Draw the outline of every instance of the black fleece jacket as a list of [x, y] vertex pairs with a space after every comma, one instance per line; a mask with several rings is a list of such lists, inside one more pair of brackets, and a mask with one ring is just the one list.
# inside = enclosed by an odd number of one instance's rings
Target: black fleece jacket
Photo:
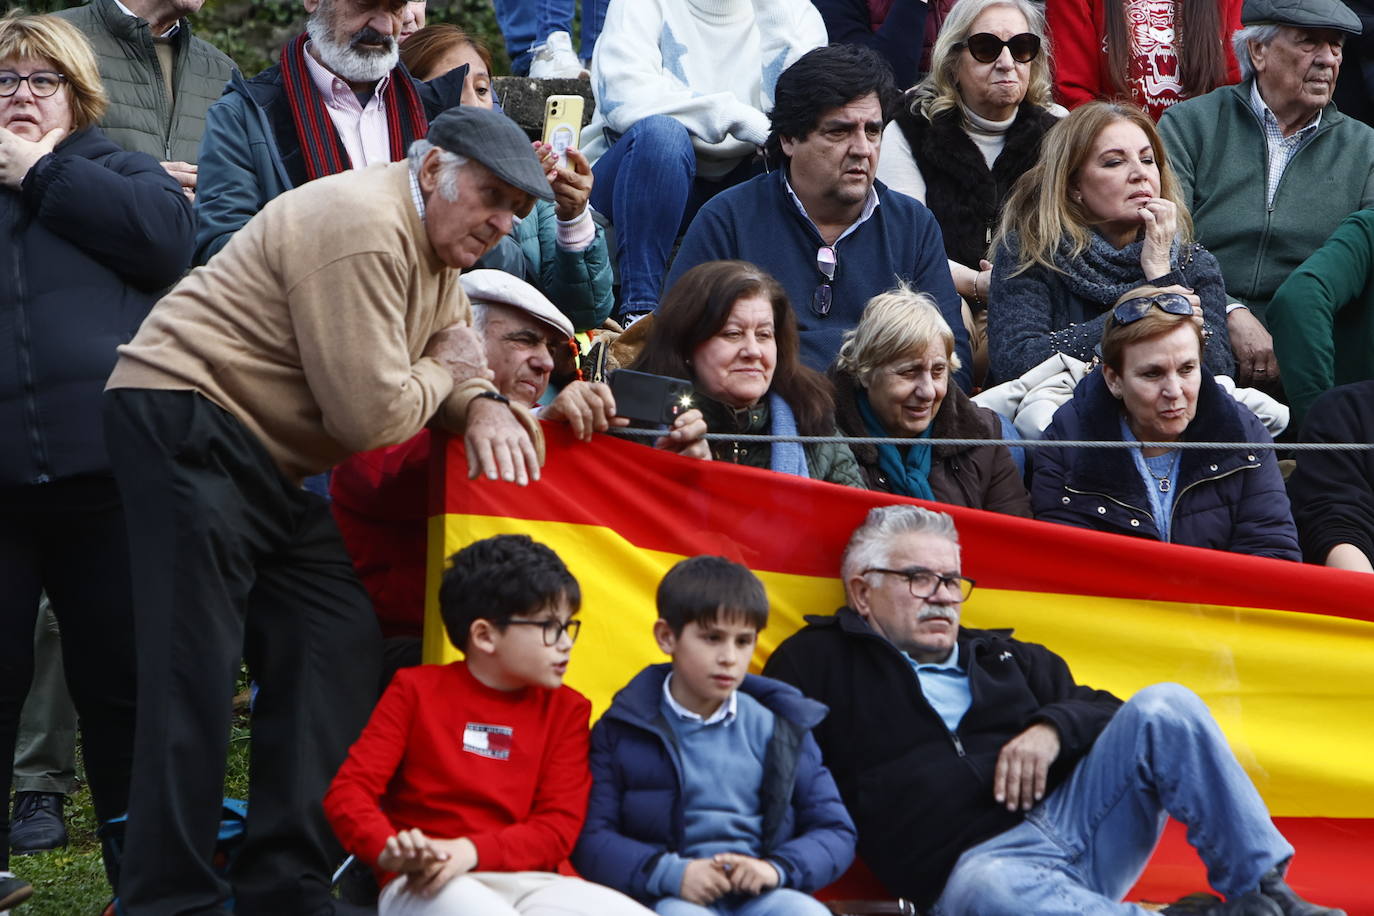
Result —
[[956, 860], [964, 850], [1019, 823], [1022, 817], [995, 802], [992, 783], [998, 754], [1005, 743], [1036, 722], [1051, 722], [1059, 733], [1061, 752], [1050, 773], [1049, 789], [1061, 784], [1122, 703], [1109, 693], [1077, 685], [1063, 659], [1041, 646], [1012, 639], [1008, 630], [989, 631], [961, 628], [958, 638], [960, 659], [969, 674], [974, 703], [953, 734], [923, 695], [908, 658], [846, 606], [831, 616], [807, 616], [807, 626], [782, 643], [769, 659], [763, 674], [797, 686], [805, 695], [828, 705], [832, 712], [812, 731], [858, 830], [858, 853], [890, 893], [911, 900], [924, 910], [937, 899]]

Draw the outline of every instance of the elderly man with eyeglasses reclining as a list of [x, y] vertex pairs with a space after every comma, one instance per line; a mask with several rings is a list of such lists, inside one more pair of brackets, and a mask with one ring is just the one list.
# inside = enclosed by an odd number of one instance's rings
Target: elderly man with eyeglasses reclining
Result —
[[974, 584], [962, 576], [959, 537], [950, 516], [909, 505], [875, 507], [852, 535], [841, 562], [848, 603], [833, 615], [815, 617], [774, 651], [763, 672], [826, 704], [831, 712], [813, 731], [859, 833], [858, 853], [889, 891], [938, 916], [1021, 916], [1028, 913], [1145, 914], [1139, 906], [1120, 902], [1148, 862], [1169, 813], [1186, 825], [1215, 889], [1227, 897], [1165, 910], [1195, 916], [1343, 916], [1300, 899], [1282, 879], [1294, 849], [1281, 835], [1203, 702], [1183, 686], [1162, 683], [1140, 690], [1128, 702], [1076, 683], [1065, 661], [1049, 650], [996, 631], [960, 627], [960, 611]]

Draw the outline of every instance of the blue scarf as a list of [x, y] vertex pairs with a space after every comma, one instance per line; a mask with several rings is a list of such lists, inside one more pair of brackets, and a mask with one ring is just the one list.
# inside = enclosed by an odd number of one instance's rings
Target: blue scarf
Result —
[[[803, 477], [810, 477], [803, 445], [797, 442], [772, 442], [770, 454], [770, 469], [776, 472], [785, 473]], [[791, 409], [781, 397], [774, 393], [769, 393], [770, 434], [777, 436], [796, 436], [798, 432], [796, 421]]]
[[[890, 444], [877, 445], [879, 467], [888, 477], [896, 492], [915, 498], [936, 501], [928, 480], [932, 457], [932, 447], [927, 444], [913, 442], [906, 450], [906, 455], [904, 460], [901, 447]], [[879, 422], [870, 405], [866, 390], [860, 388], [857, 394], [857, 404], [869, 435], [876, 437], [886, 437], [890, 435]], [[931, 439], [933, 422], [915, 439]]]

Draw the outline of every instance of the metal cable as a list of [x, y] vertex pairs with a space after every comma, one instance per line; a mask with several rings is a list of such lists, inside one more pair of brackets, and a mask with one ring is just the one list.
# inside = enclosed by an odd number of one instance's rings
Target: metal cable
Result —
[[[1202, 449], [1312, 451], [1374, 451], [1374, 443], [1354, 443], [1204, 442], [1183, 441], [1171, 442], [1144, 442], [1081, 440], [1035, 440], [1007, 439], [932, 438], [919, 440], [923, 445], [977, 446], [1005, 445], [1009, 447], [1127, 449], [1154, 447], [1174, 449]], [[782, 436], [754, 434], [709, 433], [703, 437], [708, 441], [767, 443], [776, 442], [796, 442], [806, 444], [840, 443], [849, 445], [862, 444], [891, 444], [907, 446], [919, 441], [911, 437], [901, 438], [832, 436]], [[639, 438], [657, 438], [666, 434], [664, 430], [618, 428], [610, 431], [615, 435]]]

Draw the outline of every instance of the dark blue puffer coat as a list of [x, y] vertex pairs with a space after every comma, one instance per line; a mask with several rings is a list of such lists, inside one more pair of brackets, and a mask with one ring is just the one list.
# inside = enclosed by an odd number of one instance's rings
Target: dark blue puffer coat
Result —
[[[678, 761], [671, 728], [661, 713], [662, 686], [672, 665], [664, 664], [647, 667], [622, 689], [592, 731], [590, 759], [593, 781], [585, 826], [573, 855], [573, 864], [584, 877], [646, 901], [651, 899], [646, 884], [660, 855], [683, 847], [684, 813]], [[760, 802], [763, 809], [763, 855], [784, 867], [786, 887], [810, 893], [836, 880], [852, 862], [856, 838], [855, 829], [810, 730], [824, 718], [827, 708], [780, 681], [749, 675], [739, 688], [776, 714], [774, 732], [768, 748]]]
[[[1183, 449], [1172, 511], [1170, 542], [1295, 561], [1300, 560], [1297, 536], [1281, 474], [1272, 450]], [[1126, 449], [1046, 449], [1037, 450], [1031, 490], [1034, 518], [1120, 534], [1160, 539], [1143, 481]], [[1058, 409], [1043, 437], [1048, 440], [1120, 440], [1121, 403], [1111, 394], [1099, 370], [1081, 380], [1072, 399]], [[1181, 438], [1201, 442], [1265, 442], [1272, 438], [1258, 418], [1223, 389], [1204, 371], [1194, 417]]]
[[18, 191], [0, 187], [0, 227], [4, 264], [0, 269], [0, 486], [33, 484], [80, 474], [109, 473], [100, 417], [101, 393], [117, 358], [116, 347], [130, 340], [163, 289], [178, 279], [190, 262], [193, 238], [192, 208], [179, 186], [148, 154], [123, 151], [95, 127], [74, 133], [33, 166]]

